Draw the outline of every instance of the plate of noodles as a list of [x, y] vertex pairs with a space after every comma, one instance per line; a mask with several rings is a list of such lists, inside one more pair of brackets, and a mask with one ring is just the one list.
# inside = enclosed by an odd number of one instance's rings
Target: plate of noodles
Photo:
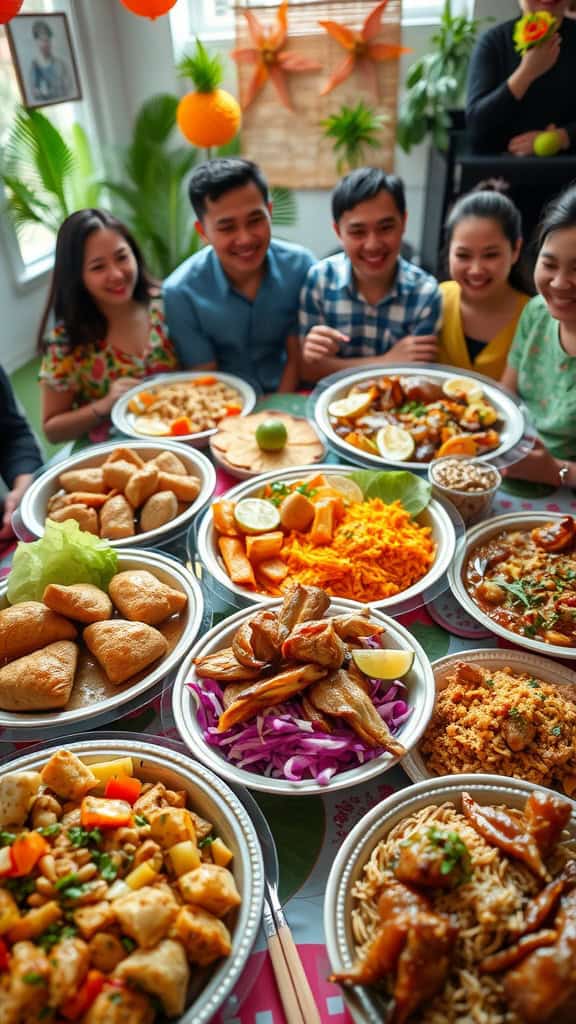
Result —
[[322, 464], [263, 474], [232, 489], [210, 507], [196, 529], [196, 551], [211, 580], [240, 606], [282, 596], [294, 583], [322, 587], [330, 596], [369, 603], [371, 607], [382, 609], [417, 599], [422, 602], [431, 589], [441, 584], [456, 551], [455, 514], [449, 504], [430, 497], [429, 485], [412, 473], [358, 473], [347, 467]]
[[437, 688], [434, 712], [421, 741], [402, 762], [404, 770], [414, 782], [446, 774], [485, 772], [519, 778], [563, 792], [572, 797], [576, 790], [576, 672], [554, 661], [516, 650], [494, 649], [471, 650], [448, 655], [432, 664]]
[[576, 925], [576, 805], [572, 800], [521, 780], [470, 774], [429, 779], [400, 791], [370, 810], [351, 832], [336, 855], [328, 880], [324, 906], [324, 925], [332, 980], [340, 984], [348, 1008], [356, 1024], [444, 1024], [449, 1021], [461, 1024], [519, 1024], [539, 1021], [564, 1024], [576, 1019], [576, 975], [573, 968]]

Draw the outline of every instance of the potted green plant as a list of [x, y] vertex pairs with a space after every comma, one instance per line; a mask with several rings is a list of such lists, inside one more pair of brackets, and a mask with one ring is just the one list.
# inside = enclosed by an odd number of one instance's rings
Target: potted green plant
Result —
[[437, 148], [443, 150], [448, 148], [451, 119], [450, 111], [461, 106], [465, 85], [469, 60], [481, 26], [487, 19], [477, 19], [453, 14], [451, 0], [445, 0], [439, 30], [430, 38], [430, 51], [412, 65], [408, 70], [405, 86], [405, 93], [400, 109], [397, 127], [397, 140], [402, 149], [406, 152], [429, 136]]
[[334, 152], [337, 159], [337, 170], [339, 174], [358, 167], [364, 163], [366, 150], [370, 148], [376, 149], [381, 146], [380, 134], [385, 120], [385, 116], [377, 114], [361, 100], [355, 107], [341, 106], [339, 110], [320, 123], [326, 137], [331, 140]]

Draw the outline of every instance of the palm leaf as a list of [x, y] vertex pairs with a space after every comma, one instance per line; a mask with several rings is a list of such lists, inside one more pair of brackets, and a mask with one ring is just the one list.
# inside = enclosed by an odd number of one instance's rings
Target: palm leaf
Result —
[[85, 130], [80, 124], [74, 123], [72, 127], [72, 146], [74, 157], [74, 162], [69, 181], [69, 195], [74, 210], [97, 207], [101, 197], [101, 186], [97, 180], [97, 172], [90, 146]]
[[52, 224], [53, 211], [49, 204], [41, 201], [35, 193], [23, 182], [18, 178], [6, 174], [2, 174], [3, 183], [8, 192], [6, 204], [15, 228], [18, 233], [31, 223], [41, 224], [53, 230], [57, 230], [58, 223]]
[[70, 213], [65, 194], [65, 181], [71, 174], [74, 164], [74, 155], [62, 136], [46, 117], [38, 111], [19, 109], [7, 145], [7, 154], [9, 162], [20, 165], [23, 171], [27, 166], [36, 173], [44, 189], [58, 200], [61, 215], [65, 217]]
[[288, 188], [273, 186], [270, 191], [272, 206], [272, 223], [276, 226], [291, 226], [295, 224], [297, 220], [297, 207], [296, 198], [293, 192]]

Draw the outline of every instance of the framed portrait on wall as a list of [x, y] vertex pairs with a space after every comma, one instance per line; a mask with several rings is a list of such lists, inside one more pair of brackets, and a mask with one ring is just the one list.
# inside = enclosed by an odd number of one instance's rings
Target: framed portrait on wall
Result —
[[67, 17], [64, 13], [18, 15], [6, 27], [10, 49], [22, 97], [23, 105], [28, 108], [35, 108], [82, 99], [80, 82]]

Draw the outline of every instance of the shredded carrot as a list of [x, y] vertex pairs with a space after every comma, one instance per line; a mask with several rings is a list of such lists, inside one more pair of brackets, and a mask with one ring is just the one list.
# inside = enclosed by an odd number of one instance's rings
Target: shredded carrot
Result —
[[270, 593], [279, 594], [288, 585], [294, 582], [321, 587], [331, 595], [367, 602], [383, 599], [405, 590], [420, 579], [429, 571], [435, 556], [435, 546], [429, 527], [424, 527], [414, 520], [398, 501], [387, 505], [379, 499], [370, 499], [361, 503], [354, 503], [347, 507], [344, 517], [335, 529], [331, 543], [321, 546], [312, 545], [308, 534], [292, 531], [287, 536], [280, 555], [288, 566], [289, 572], [280, 589], [269, 583], [265, 587]]

